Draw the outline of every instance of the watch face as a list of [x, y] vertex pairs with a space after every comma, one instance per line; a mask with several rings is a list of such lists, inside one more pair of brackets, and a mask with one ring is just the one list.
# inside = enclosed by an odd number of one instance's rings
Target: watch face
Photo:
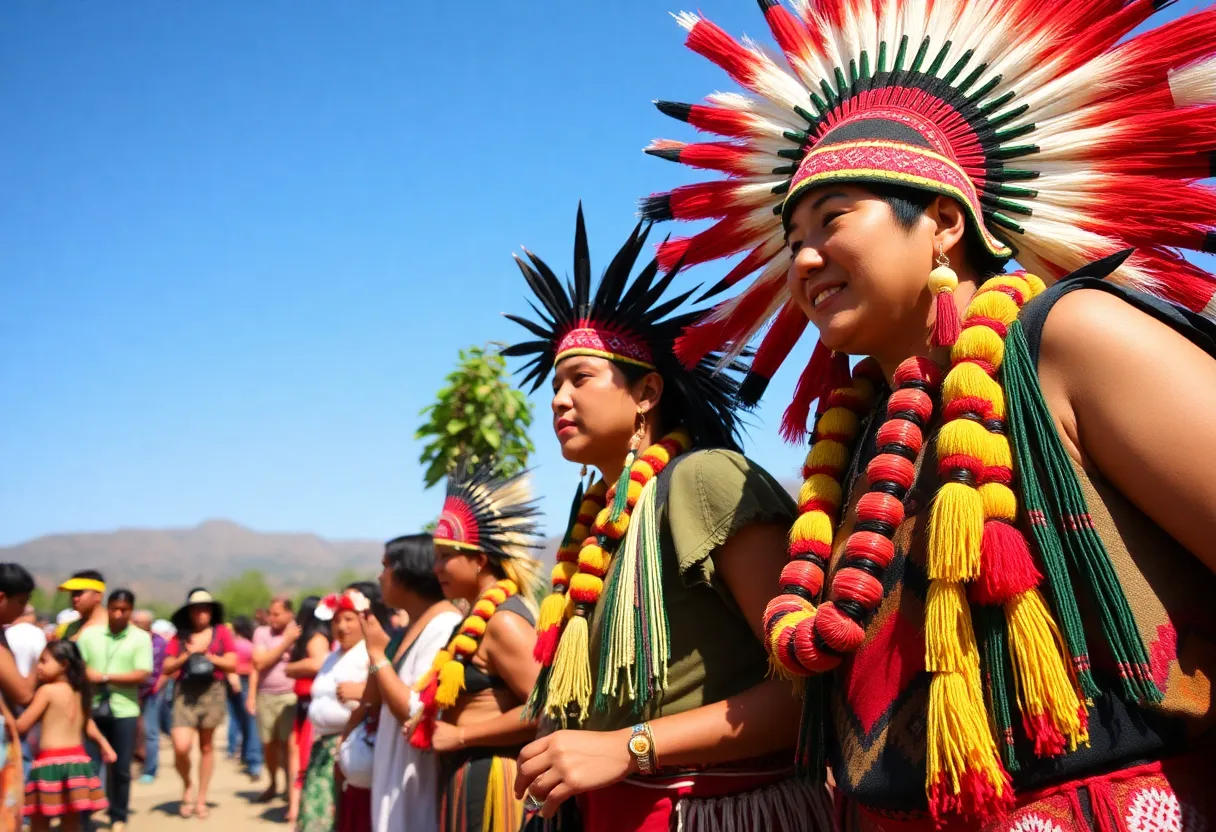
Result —
[[650, 750], [650, 742], [648, 737], [642, 734], [632, 736], [629, 743], [631, 751], [635, 754], [640, 756], [648, 754]]

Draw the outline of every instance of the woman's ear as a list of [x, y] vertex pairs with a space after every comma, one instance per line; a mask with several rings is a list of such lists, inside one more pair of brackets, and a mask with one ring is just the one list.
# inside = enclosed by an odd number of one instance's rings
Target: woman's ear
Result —
[[966, 232], [966, 214], [959, 202], [952, 198], [940, 195], [930, 204], [925, 214], [934, 224], [933, 248], [935, 253], [939, 251], [950, 252], [962, 241]]
[[639, 408], [647, 412], [653, 411], [658, 405], [661, 399], [664, 385], [662, 377], [656, 372], [651, 372], [634, 384], [633, 396]]

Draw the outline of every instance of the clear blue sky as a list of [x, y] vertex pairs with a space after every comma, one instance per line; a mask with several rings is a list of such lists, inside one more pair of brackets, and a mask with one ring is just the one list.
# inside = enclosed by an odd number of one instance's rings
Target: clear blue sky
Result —
[[[422, 491], [414, 429], [460, 347], [487, 340], [515, 340], [520, 333], [498, 313], [522, 308], [525, 288], [509, 257], [522, 243], [563, 269], [570, 259], [575, 203], [584, 199], [597, 271], [629, 232], [638, 197], [686, 181], [679, 167], [642, 155], [641, 146], [657, 135], [686, 138], [690, 131], [658, 114], [648, 102], [657, 97], [690, 101], [731, 84], [715, 67], [684, 49], [670, 0], [599, 3], [447, 3], [299, 0], [5, 0], [0, 21], [0, 544], [51, 532], [188, 525], [221, 516], [264, 530], [310, 530], [327, 536], [384, 538], [416, 529], [440, 507], [440, 490]], [[797, 371], [787, 366], [754, 421], [748, 451], [780, 477], [794, 474], [802, 452], [782, 446], [774, 431]], [[537, 482], [556, 533], [577, 473], [558, 453], [538, 397]], [[700, 0], [699, 8], [731, 32], [769, 36], [753, 0]], [[686, 277], [684, 286], [722, 273], [710, 265]]]

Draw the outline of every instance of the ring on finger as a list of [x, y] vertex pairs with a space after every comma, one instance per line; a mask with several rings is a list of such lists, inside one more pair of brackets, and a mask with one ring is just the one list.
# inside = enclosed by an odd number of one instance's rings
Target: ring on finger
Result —
[[539, 800], [530, 791], [526, 794], [525, 803], [525, 809], [529, 811], [538, 811], [542, 809], [544, 804]]

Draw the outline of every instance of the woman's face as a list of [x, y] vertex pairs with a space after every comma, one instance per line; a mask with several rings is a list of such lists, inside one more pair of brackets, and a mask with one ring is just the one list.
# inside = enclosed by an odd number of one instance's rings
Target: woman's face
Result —
[[392, 608], [400, 608], [405, 604], [402, 597], [404, 593], [404, 588], [396, 579], [389, 559], [386, 555], [382, 560], [382, 570], [378, 577], [378, 581], [385, 604]]
[[190, 608], [189, 614], [191, 622], [195, 631], [199, 631], [205, 629], [211, 625], [212, 613], [210, 606], [204, 605], [195, 605]]
[[358, 613], [352, 611], [344, 610], [336, 613], [332, 621], [332, 640], [337, 642], [344, 649], [349, 649], [359, 643], [363, 637]]
[[52, 682], [58, 680], [64, 671], [64, 667], [54, 658], [48, 649], [44, 649], [40, 655], [36, 667], [36, 671], [39, 682], [46, 683]]
[[931, 315], [932, 299], [927, 287], [928, 276], [934, 265], [934, 235], [937, 225], [927, 214], [918, 218], [910, 230], [901, 225], [888, 204], [860, 186], [830, 185], [803, 194], [792, 215], [787, 239], [793, 258], [787, 284], [796, 303], [819, 331], [822, 344], [831, 349], [855, 355], [883, 355], [888, 344], [903, 344], [918, 333], [923, 341]]
[[469, 599], [477, 597], [480, 590], [479, 579], [486, 566], [487, 559], [484, 554], [460, 550], [447, 546], [435, 544], [436, 555], [434, 570], [445, 597], [449, 599], [465, 598]]
[[605, 358], [590, 356], [571, 356], [561, 361], [555, 368], [552, 400], [553, 426], [566, 460], [583, 464], [598, 465], [606, 452], [614, 453], [619, 449], [622, 454], [635, 430], [640, 401], [649, 376], [631, 385], [622, 370], [613, 362]]

